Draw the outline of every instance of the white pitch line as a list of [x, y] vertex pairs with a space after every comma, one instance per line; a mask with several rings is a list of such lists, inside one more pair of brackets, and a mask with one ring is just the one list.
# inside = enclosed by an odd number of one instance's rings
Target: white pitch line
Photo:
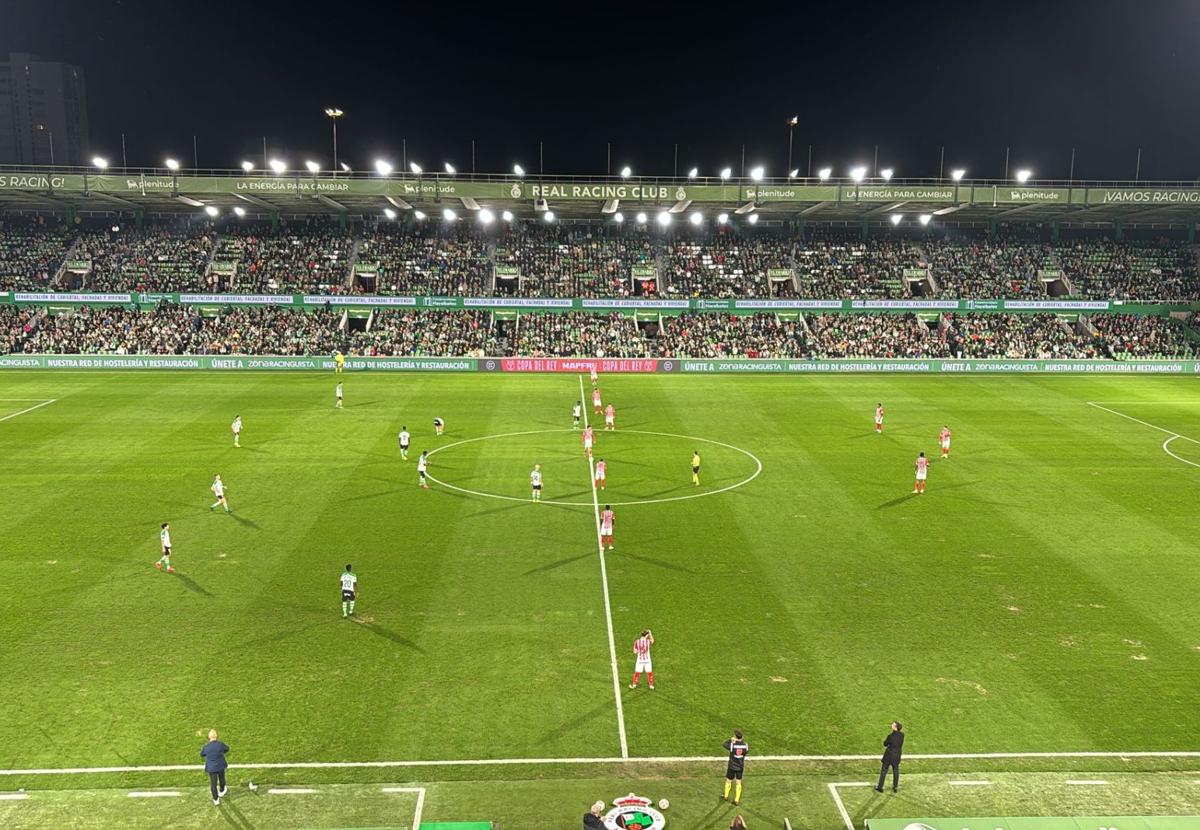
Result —
[[[702, 763], [716, 764], [727, 761], [727, 756], [608, 756], [610, 757], [402, 760], [315, 762], [269, 762], [234, 764], [230, 769], [271, 770], [310, 769], [360, 769], [542, 765], [657, 764]], [[1065, 751], [1061, 752], [1014, 752], [905, 754], [905, 761], [1059, 759], [1191, 759], [1200, 758], [1200, 751]], [[203, 771], [203, 764], [51, 768], [0, 769], [0, 777], [51, 775], [107, 774], [150, 772]], [[757, 762], [807, 763], [844, 761], [849, 762], [878, 762], [878, 753], [870, 754], [790, 755], [756, 755]]]
[[838, 786], [846, 786], [835, 783], [829, 783], [827, 787], [834, 801], [836, 807], [844, 823], [846, 830], [856, 830], [838, 790]]
[[991, 782], [986, 780], [953, 780], [948, 782], [950, 786], [987, 786], [991, 784]]
[[1200, 444], [1200, 441], [1170, 430], [1101, 405], [1094, 402], [1088, 401], [1088, 405], [1156, 430], [1167, 434], [1174, 437], [1182, 438], [1191, 442]]
[[1200, 467], [1200, 464], [1187, 459], [1173, 453], [1169, 448], [1169, 444], [1173, 441], [1184, 436], [1177, 435], [1173, 435], [1165, 440], [1162, 445], [1162, 449], [1169, 455], [1177, 460], [1189, 465], [1196, 467]]
[[48, 400], [44, 400], [38, 404], [0, 418], [0, 422], [6, 421], [24, 414], [34, 411], [50, 404], [54, 403], [58, 399], [50, 399]]
[[317, 790], [309, 788], [271, 788], [267, 790], [268, 794], [273, 794], [277, 795], [281, 794], [288, 795], [315, 794]]
[[[592, 456], [588, 453], [587, 458], [589, 477], [588, 484], [593, 497], [593, 505], [602, 581], [603, 594], [612, 677], [619, 735], [619, 740], [622, 759], [628, 759], [629, 755], [624, 717], [618, 664], [617, 660], [605, 555], [602, 537], [598, 495], [595, 484], [594, 466]], [[586, 398], [581, 374], [578, 376], [581, 402]], [[584, 422], [584, 429], [588, 428], [587, 406], [583, 406], [582, 411]]]
[[1108, 785], [1108, 782], [1104, 780], [1067, 780], [1065, 783], [1072, 786], [1104, 786]]
[[0, 801], [9, 801], [24, 800], [28, 798], [28, 794], [21, 792], [23, 793], [0, 793]]
[[181, 797], [181, 791], [130, 791], [127, 797], [134, 798], [152, 798], [175, 797]]

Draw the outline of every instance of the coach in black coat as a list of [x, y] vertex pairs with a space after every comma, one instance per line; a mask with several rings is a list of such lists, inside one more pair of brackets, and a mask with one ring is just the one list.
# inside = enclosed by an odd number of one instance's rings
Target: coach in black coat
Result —
[[881, 769], [879, 779], [875, 791], [882, 792], [889, 766], [892, 770], [893, 782], [893, 792], [898, 791], [899, 772], [904, 736], [901, 723], [895, 720], [891, 724], [891, 731], [883, 742], [884, 752], [881, 761]]

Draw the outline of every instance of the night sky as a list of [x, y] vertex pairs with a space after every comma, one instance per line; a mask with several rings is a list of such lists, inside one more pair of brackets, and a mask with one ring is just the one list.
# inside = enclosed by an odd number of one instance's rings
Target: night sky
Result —
[[329, 105], [340, 107], [339, 156], [359, 170], [380, 155], [400, 164], [404, 139], [408, 157], [433, 170], [448, 160], [467, 172], [474, 138], [478, 171], [508, 171], [515, 160], [536, 173], [541, 140], [546, 173], [604, 173], [609, 141], [614, 172], [629, 163], [636, 174], [671, 175], [678, 142], [680, 173], [695, 165], [710, 176], [726, 164], [739, 171], [744, 143], [747, 168], [764, 163], [769, 175], [786, 175], [789, 116], [798, 115], [793, 165], [806, 172], [810, 144], [814, 168], [872, 164], [876, 144], [881, 167], [893, 166], [898, 177], [936, 176], [943, 144], [946, 171], [962, 165], [972, 177], [1001, 177], [1006, 146], [1012, 147], [1012, 170], [1028, 165], [1038, 178], [1066, 178], [1072, 147], [1077, 148], [1076, 178], [1131, 179], [1142, 147], [1141, 179], [1200, 179], [1200, 2], [1183, 1], [794, 3], [785, 12], [760, 4], [558, 3], [549, 7], [503, 3], [259, 3], [87, 0], [0, 0], [0, 52], [25, 51], [80, 65], [86, 71], [93, 150], [119, 164], [123, 132], [130, 166], [158, 166], [169, 153], [191, 165], [194, 133], [201, 167], [234, 167], [245, 157], [261, 164], [263, 135], [274, 157], [331, 163]]

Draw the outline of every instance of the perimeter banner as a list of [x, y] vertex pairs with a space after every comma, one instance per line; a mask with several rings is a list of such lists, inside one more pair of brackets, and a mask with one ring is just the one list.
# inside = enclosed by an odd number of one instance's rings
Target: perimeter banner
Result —
[[693, 373], [778, 374], [900, 373], [905, 374], [1012, 374], [1029, 373], [1052, 374], [1095, 374], [1116, 375], [1139, 374], [1192, 375], [1200, 373], [1200, 360], [1154, 360], [1122, 361], [1100, 360], [1009, 360], [999, 359], [977, 360], [933, 359], [833, 359], [829, 360], [781, 359], [755, 359], [697, 360], [681, 358], [660, 361], [659, 372]]
[[[14, 355], [0, 355], [0, 369], [99, 370], [138, 370], [297, 371], [333, 371], [335, 363], [331, 356], [238, 356], [114, 355]], [[352, 371], [406, 372], [411, 371], [451, 372], [473, 372], [478, 370], [477, 360], [472, 358], [393, 357], [346, 357], [345, 368]]]

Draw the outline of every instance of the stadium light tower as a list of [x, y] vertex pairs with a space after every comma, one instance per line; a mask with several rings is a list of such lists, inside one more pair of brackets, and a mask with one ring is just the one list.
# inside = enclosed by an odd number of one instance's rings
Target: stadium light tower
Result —
[[890, 181], [894, 174], [894, 170], [891, 168], [885, 168], [879, 172], [881, 177], [884, 181]]
[[278, 175], [286, 171], [287, 164], [283, 161], [278, 159], [271, 159], [269, 162], [269, 166], [274, 173]]
[[959, 168], [961, 169], [956, 169], [951, 172], [951, 178], [956, 182], [960, 182], [965, 175], [966, 170]]
[[627, 165], [622, 168], [620, 172], [620, 176], [624, 179], [628, 179], [632, 174], [631, 167]]
[[243, 160], [241, 163], [241, 168], [245, 173], [249, 173], [253, 171], [254, 167], [253, 163], [247, 160]]
[[904, 217], [900, 214], [891, 214], [890, 220], [893, 226], [898, 226], [901, 222]]
[[750, 172], [751, 179], [756, 182], [760, 182], [764, 179], [765, 172], [763, 166], [757, 166], [752, 168]]
[[92, 164], [96, 167], [101, 170], [107, 169], [108, 165], [108, 161], [104, 158], [99, 156], [92, 157]]
[[832, 167], [825, 167], [818, 170], [818, 174], [819, 180], [823, 182], [829, 180], [832, 174]]
[[382, 176], [389, 176], [393, 170], [393, 165], [386, 161], [378, 158], [374, 163], [375, 170]]
[[1024, 184], [1030, 179], [1032, 172], [1028, 169], [1022, 169], [1017, 171], [1016, 175], [1016, 179], [1019, 183]]
[[324, 111], [327, 116], [331, 119], [332, 125], [332, 131], [333, 167], [335, 174], [339, 165], [338, 161], [337, 138], [337, 121], [345, 114], [340, 108], [332, 107], [327, 107]]
[[695, 180], [698, 176], [698, 168], [694, 167], [689, 170], [687, 175], [688, 179]]
[[513, 174], [518, 177], [522, 177], [525, 175], [525, 171], [523, 167], [518, 163], [513, 165]]
[[172, 158], [167, 158], [165, 161], [166, 167], [173, 172], [177, 172], [180, 168], [180, 164], [176, 159]]

